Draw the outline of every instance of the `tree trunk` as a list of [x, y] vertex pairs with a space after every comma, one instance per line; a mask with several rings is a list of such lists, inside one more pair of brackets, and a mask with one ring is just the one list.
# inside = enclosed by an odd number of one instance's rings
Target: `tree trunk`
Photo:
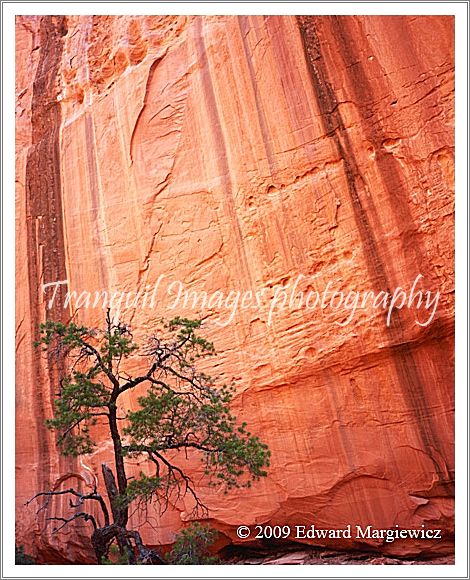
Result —
[[[120, 495], [124, 495], [127, 488], [127, 480], [122, 452], [122, 443], [117, 424], [117, 411], [115, 405], [109, 407], [109, 420], [110, 430], [113, 442], [114, 450], [116, 473], [118, 489]], [[119, 520], [115, 518], [115, 523], [124, 527], [127, 525], [128, 517], [128, 507], [123, 504], [120, 508]], [[116, 486], [115, 479], [111, 472], [112, 477], [114, 484], [114, 489]], [[108, 495], [109, 497], [109, 491], [107, 487]]]
[[113, 523], [111, 525], [96, 529], [92, 535], [91, 540], [97, 561], [98, 564], [103, 564], [103, 559], [107, 557], [110, 544], [115, 537], [117, 532], [116, 527]]
[[128, 537], [126, 528], [128, 508], [123, 506], [120, 502], [120, 495], [118, 490], [113, 472], [106, 464], [102, 464], [102, 472], [105, 485], [110, 504], [114, 522], [111, 526], [99, 529], [95, 533], [95, 541], [92, 540], [99, 563], [101, 563], [103, 557], [107, 555], [110, 541], [115, 538], [118, 544], [119, 548], [121, 554], [126, 553], [129, 564], [136, 564], [137, 562], [133, 547]]
[[102, 464], [102, 472], [105, 485], [107, 493], [111, 508], [113, 519], [113, 523], [117, 525], [126, 525], [121, 523], [123, 519], [122, 511], [123, 511], [119, 501], [119, 492], [116, 483], [114, 475], [112, 471], [106, 464]]
[[[138, 563], [145, 564], [166, 564], [165, 560], [156, 551], [146, 547], [143, 543], [140, 534], [136, 531], [127, 530], [127, 507], [125, 511], [119, 503], [120, 495], [113, 472], [106, 464], [102, 464], [102, 472], [114, 522], [111, 524], [95, 530], [91, 538], [98, 564], [103, 564], [103, 559], [107, 557], [110, 545], [113, 540], [116, 540], [121, 554], [126, 554], [129, 564], [133, 565]], [[135, 549], [132, 544], [131, 540], [135, 543]]]

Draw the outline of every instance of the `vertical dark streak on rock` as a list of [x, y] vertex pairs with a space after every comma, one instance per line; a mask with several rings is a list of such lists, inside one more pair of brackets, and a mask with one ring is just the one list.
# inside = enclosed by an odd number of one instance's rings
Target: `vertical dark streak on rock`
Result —
[[[417, 238], [417, 229], [410, 212], [404, 185], [400, 177], [401, 169], [392, 153], [383, 150], [382, 143], [388, 138], [382, 127], [381, 119], [370, 105], [370, 97], [373, 93], [373, 89], [365, 72], [360, 55], [356, 51], [356, 45], [348, 29], [348, 20], [344, 18], [335, 16], [330, 18], [332, 30], [340, 46], [341, 55], [352, 81], [349, 86], [354, 93], [354, 101], [359, 108], [362, 119], [369, 121], [363, 124], [366, 133], [366, 137], [374, 146], [376, 153], [375, 163], [382, 177], [382, 182], [391, 201], [390, 206], [395, 213], [397, 222], [401, 225], [402, 231], [400, 237], [405, 251], [412, 254], [414, 259], [414, 265], [417, 269], [416, 274], [421, 273], [426, 277], [430, 270], [428, 265], [426, 256], [421, 252], [421, 246]], [[407, 48], [408, 52], [412, 49], [409, 42]], [[406, 22], [406, 18], [400, 18], [400, 22]], [[403, 39], [409, 37], [406, 30]]]
[[195, 39], [197, 51], [197, 57], [201, 64], [201, 76], [203, 83], [204, 96], [206, 101], [206, 105], [211, 117], [211, 121], [209, 129], [212, 131], [216, 147], [217, 162], [221, 179], [223, 184], [223, 195], [230, 222], [241, 278], [249, 282], [251, 288], [251, 274], [243, 241], [243, 237], [234, 202], [233, 189], [230, 177], [230, 170], [227, 155], [227, 148], [222, 129], [221, 122], [211, 77], [209, 65], [202, 30], [203, 17], [196, 17], [196, 30]]
[[[328, 77], [327, 66], [322, 55], [320, 42], [317, 33], [316, 17], [298, 16], [297, 19], [312, 83], [325, 132], [333, 141], [338, 154], [343, 160], [345, 172], [355, 220], [363, 245], [371, 282], [378, 291], [390, 292], [390, 284], [385, 265], [382, 261], [373, 227], [369, 219], [366, 208], [362, 204], [356, 184], [356, 175], [364, 178], [360, 172], [346, 128], [342, 119], [337, 100]], [[392, 358], [405, 399], [416, 418], [416, 424], [423, 448], [432, 460], [444, 492], [452, 492], [450, 469], [447, 462], [453, 459], [446, 456], [448, 450], [441, 451], [442, 444], [436, 431], [430, 406], [427, 400], [425, 387], [413, 354], [404, 336], [400, 310], [395, 310], [390, 327], [386, 327], [390, 342], [394, 349]], [[403, 187], [389, 159], [382, 158], [382, 171], [392, 170], [392, 179], [396, 187]], [[363, 73], [360, 78], [354, 78], [353, 83], [356, 87], [363, 83], [366, 75]], [[360, 59], [350, 52], [348, 57], [353, 62]], [[352, 51], [351, 43], [344, 44], [344, 51]], [[364, 124], [373, 126], [378, 120], [366, 120]], [[405, 220], [411, 219], [404, 209], [401, 214]], [[336, 23], [332, 28], [336, 33], [340, 33], [340, 27]], [[406, 201], [401, 194], [400, 205], [405, 205]], [[339, 17], [325, 17], [337, 22]], [[353, 66], [346, 69], [351, 73]], [[386, 176], [383, 183], [387, 183]], [[376, 134], [375, 139], [380, 137]]]
[[[41, 18], [39, 36], [40, 55], [33, 88], [31, 120], [32, 128], [32, 143], [26, 164], [26, 199], [29, 293], [31, 320], [31, 336], [37, 340], [39, 323], [45, 318], [60, 321], [68, 321], [69, 312], [63, 308], [67, 289], [66, 285], [59, 287], [54, 304], [50, 310], [41, 313], [43, 283], [66, 280], [65, 250], [62, 214], [59, 136], [61, 120], [60, 106], [58, 101], [59, 85], [57, 78], [63, 47], [63, 38], [67, 32], [66, 16], [45, 16]], [[57, 389], [59, 376], [63, 368], [63, 361], [48, 357], [48, 379], [44, 382], [39, 355], [35, 356], [34, 373], [31, 377], [34, 413], [38, 451], [38, 466], [37, 481], [40, 489], [46, 489], [51, 485], [49, 435], [44, 424], [46, 418], [45, 403], [46, 398], [52, 399]], [[48, 300], [53, 295], [50, 289], [45, 296]], [[45, 394], [48, 385], [50, 389], [49, 397]]]
[[373, 283], [382, 290], [389, 291], [388, 277], [385, 270], [385, 266], [381, 261], [377, 243], [367, 213], [362, 204], [356, 184], [356, 176], [360, 174], [349, 138], [339, 110], [338, 104], [333, 90], [328, 80], [321, 53], [320, 44], [316, 34], [312, 17], [298, 17], [304, 47], [314, 89], [326, 135], [333, 139], [337, 151], [343, 162], [354, 214], [358, 228], [365, 250], [370, 277]]

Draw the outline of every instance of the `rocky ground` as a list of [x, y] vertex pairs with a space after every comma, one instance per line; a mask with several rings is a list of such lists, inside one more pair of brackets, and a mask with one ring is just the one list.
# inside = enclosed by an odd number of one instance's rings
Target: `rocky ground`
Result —
[[453, 555], [430, 558], [401, 558], [387, 557], [376, 553], [358, 552], [341, 552], [317, 548], [305, 549], [290, 548], [288, 549], [272, 551], [256, 552], [234, 555], [228, 558], [224, 563], [229, 564], [258, 565], [367, 565], [400, 565], [407, 564], [418, 565], [422, 564], [441, 565], [454, 564], [455, 560]]

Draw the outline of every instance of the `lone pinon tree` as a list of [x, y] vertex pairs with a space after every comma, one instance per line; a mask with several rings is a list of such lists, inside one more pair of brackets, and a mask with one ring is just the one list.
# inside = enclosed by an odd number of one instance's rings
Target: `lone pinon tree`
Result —
[[[121, 554], [130, 564], [162, 562], [156, 551], [145, 546], [138, 531], [128, 529], [130, 510], [148, 507], [152, 501], [161, 512], [167, 509], [170, 498], [192, 494], [195, 514], [208, 510], [198, 496], [193, 482], [182, 466], [188, 450], [200, 454], [210, 485], [221, 485], [225, 488], [250, 487], [252, 481], [266, 475], [270, 452], [265, 444], [247, 431], [245, 422], [239, 425], [230, 411], [233, 387], [225, 385], [218, 388], [212, 378], [197, 370], [195, 364], [200, 357], [214, 354], [214, 345], [196, 334], [202, 322], [178, 318], [162, 325], [142, 349], [135, 343], [129, 326], [112, 321], [108, 311], [106, 329], [101, 331], [83, 326], [48, 321], [40, 326], [40, 339], [35, 345], [68, 361], [68, 370], [60, 379], [60, 389], [55, 400], [55, 416], [46, 425], [58, 433], [57, 442], [63, 455], [78, 456], [91, 453], [99, 442], [93, 436], [104, 431], [92, 428], [99, 421], [104, 423], [114, 450], [114, 469], [102, 463], [105, 496], [96, 486], [87, 493], [71, 488], [38, 492], [28, 503], [39, 498], [45, 499], [39, 509], [46, 510], [51, 500], [58, 495], [70, 495], [71, 514], [47, 519], [61, 522], [56, 532], [74, 520], [81, 519], [91, 524], [91, 540], [98, 563], [103, 563], [112, 545], [117, 545]], [[128, 478], [126, 458], [145, 457], [154, 468], [151, 475], [140, 472], [139, 478]], [[126, 359], [141, 355], [145, 361], [147, 371], [132, 378], [124, 369]], [[139, 388], [138, 409], [134, 411], [122, 409], [122, 394]], [[99, 506], [98, 516], [86, 510], [93, 502]]]

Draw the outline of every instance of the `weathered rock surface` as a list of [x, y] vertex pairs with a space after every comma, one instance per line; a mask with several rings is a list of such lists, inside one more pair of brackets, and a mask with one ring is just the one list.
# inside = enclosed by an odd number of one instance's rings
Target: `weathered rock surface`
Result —
[[455, 563], [453, 556], [440, 556], [431, 558], [415, 560], [411, 558], [405, 558], [387, 557], [365, 552], [345, 552], [334, 550], [311, 548], [297, 549], [293, 547], [285, 547], [284, 549], [276, 548], [269, 550], [260, 550], [252, 555], [242, 554], [229, 557], [223, 562], [227, 564], [241, 565], [372, 565], [419, 565], [424, 563], [428, 565], [446, 565]]
[[[231, 542], [241, 542], [234, 533], [238, 524], [311, 525], [340, 529], [349, 523], [379, 527], [442, 527], [443, 541], [324, 541], [331, 548], [373, 549], [389, 555], [450, 554], [453, 549], [454, 400], [453, 367], [453, 186], [454, 69], [453, 20], [449, 17], [17, 17], [17, 469], [17, 542], [44, 561], [91, 561], [84, 527], [71, 528], [69, 535], [53, 534], [23, 502], [40, 490], [66, 484], [90, 484], [99, 473], [100, 461], [111, 458], [106, 444], [95, 455], [72, 461], [58, 457], [53, 436], [44, 427], [60, 370], [42, 361], [32, 347], [38, 325], [47, 315], [42, 283], [66, 280], [48, 317], [99, 324], [103, 317], [100, 308], [62, 307], [65, 291], [145, 291], [164, 275], [155, 308], [122, 309], [140, 337], [162, 316], [173, 316], [165, 290], [175, 280], [196, 291], [260, 290], [272, 297], [277, 284], [293, 284], [300, 273], [307, 277], [302, 284], [321, 292], [330, 280], [336, 288], [378, 292], [410, 285], [420, 273], [424, 289], [441, 293], [438, 310], [430, 326], [417, 326], [415, 309], [396, 311], [388, 328], [381, 310], [362, 309], [347, 326], [338, 326], [339, 311], [298, 308], [275, 312], [270, 325], [268, 307], [238, 309], [229, 325], [219, 326], [215, 320], [229, 317], [224, 309], [176, 308], [178, 314], [207, 316], [207, 333], [220, 352], [210, 371], [237, 383], [236, 412], [270, 445], [273, 461], [269, 476], [251, 490], [224, 495], [200, 483], [201, 496], [211, 509], [210, 522]], [[189, 505], [182, 500], [161, 518], [153, 513], [142, 530], [146, 542], [168, 544], [189, 513]], [[198, 478], [199, 460], [190, 457], [192, 473]]]

